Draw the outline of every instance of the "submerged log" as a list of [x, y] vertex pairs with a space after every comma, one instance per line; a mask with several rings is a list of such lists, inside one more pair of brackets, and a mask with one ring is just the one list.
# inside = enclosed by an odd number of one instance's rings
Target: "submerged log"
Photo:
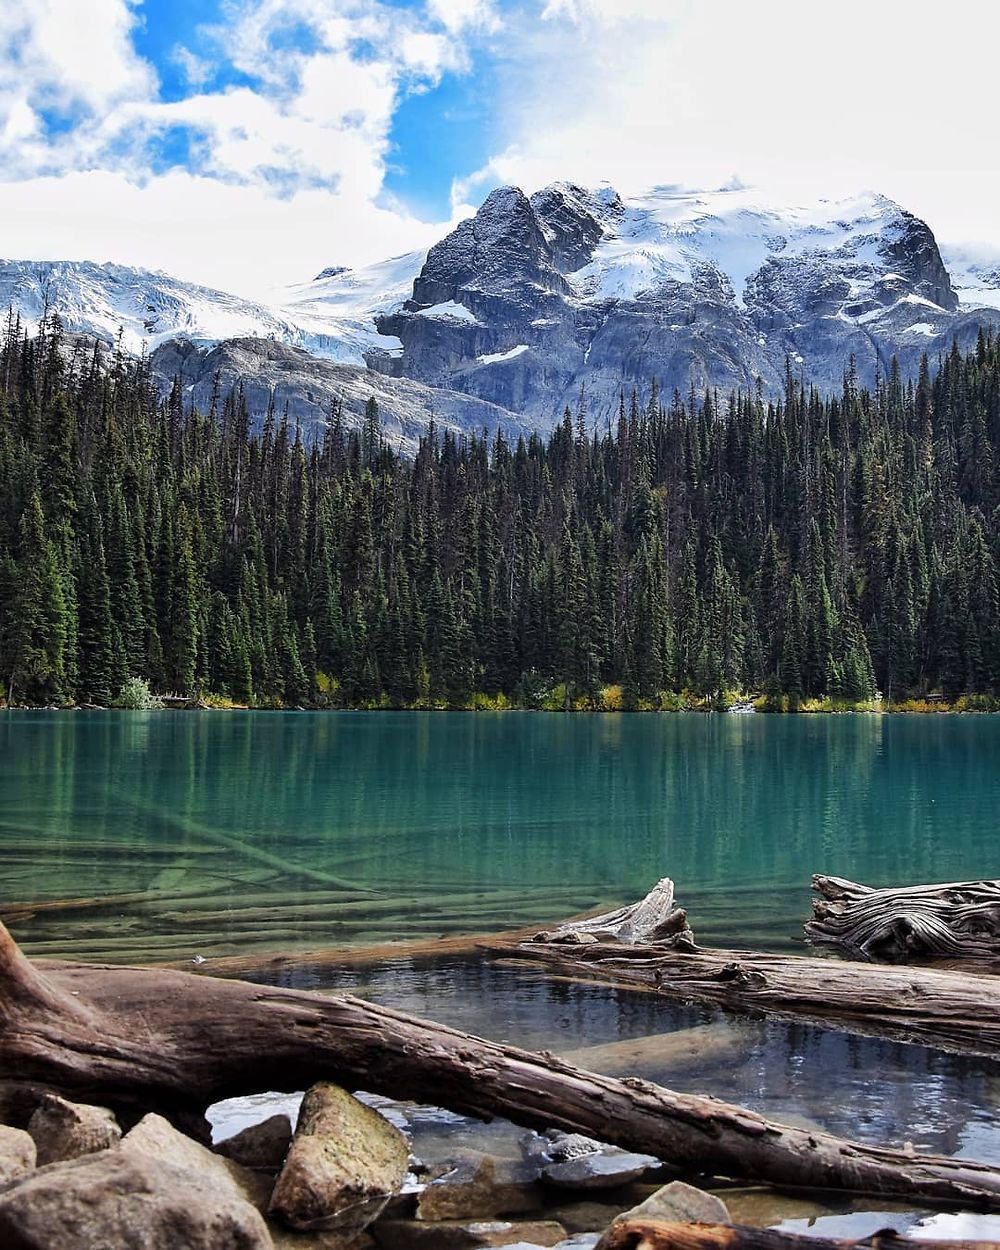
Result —
[[1000, 1246], [996, 1241], [922, 1241], [903, 1236], [888, 1228], [862, 1240], [832, 1239], [736, 1225], [691, 1223], [671, 1223], [647, 1220], [630, 1221], [613, 1224], [598, 1245], [597, 1250], [848, 1250], [852, 1248], [875, 1250], [985, 1250]]
[[812, 888], [821, 896], [813, 901], [814, 918], [804, 926], [811, 942], [836, 945], [868, 960], [898, 963], [936, 958], [977, 961], [1000, 960], [1000, 880], [875, 889], [837, 877], [814, 875]]
[[546, 1053], [538, 1054], [481, 1039], [353, 998], [219, 980], [173, 970], [30, 963], [0, 925], [0, 1077], [10, 1110], [20, 1097], [23, 1111], [44, 1089], [112, 1106], [133, 1119], [153, 1109], [173, 1118], [196, 1115], [217, 1099], [264, 1090], [293, 1090], [323, 1079], [397, 1098], [414, 1098], [483, 1119], [499, 1114], [522, 1126], [580, 1132], [661, 1159], [690, 1172], [814, 1189], [836, 1189], [913, 1202], [1000, 1211], [1000, 1169], [964, 1160], [919, 1155], [856, 1143], [828, 1134], [783, 1125], [713, 1099], [679, 1094], [634, 1078], [619, 1080], [581, 1070]]
[[745, 1013], [757, 1012], [784, 1019], [800, 1020], [857, 1033], [922, 1044], [955, 1053], [995, 1057], [1000, 1055], [1000, 1002], [996, 977], [969, 972], [881, 966], [826, 958], [764, 954], [742, 951], [672, 948], [662, 944], [640, 946], [611, 943], [571, 945], [540, 940], [508, 944], [492, 943], [489, 948], [506, 956], [515, 955], [593, 979], [645, 986], [682, 1001], [707, 1001]]

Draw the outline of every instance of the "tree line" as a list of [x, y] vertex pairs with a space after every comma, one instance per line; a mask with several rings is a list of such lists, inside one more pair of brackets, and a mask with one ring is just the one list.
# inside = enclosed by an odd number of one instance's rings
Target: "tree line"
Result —
[[997, 568], [1000, 533], [1000, 341], [985, 331], [968, 355], [956, 348], [908, 382], [894, 361], [872, 390], [860, 388], [850, 361], [839, 394], [824, 397], [789, 369], [780, 400], [754, 393], [622, 395], [616, 420], [591, 423], [585, 394], [548, 437], [509, 440], [430, 428], [411, 457], [384, 442], [373, 400], [361, 428], [351, 428], [336, 405], [325, 428], [309, 437], [273, 409], [256, 429], [238, 386], [201, 413], [185, 403], [179, 383], [161, 399], [145, 361], [64, 336], [55, 319], [30, 336], [9, 316], [0, 357], [0, 691], [12, 704], [116, 704], [135, 678], [159, 692], [219, 697], [250, 706], [435, 706], [674, 707], [692, 699], [718, 705], [740, 691], [776, 708], [926, 696], [992, 696], [1000, 685], [1000, 621]]

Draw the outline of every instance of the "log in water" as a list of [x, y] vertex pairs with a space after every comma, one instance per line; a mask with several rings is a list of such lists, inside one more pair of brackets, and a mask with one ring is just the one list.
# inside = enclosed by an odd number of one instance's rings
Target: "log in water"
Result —
[[1000, 881], [992, 880], [876, 889], [833, 876], [814, 875], [812, 888], [821, 896], [813, 901], [814, 918], [804, 926], [812, 942], [836, 945], [862, 958], [893, 963], [939, 958], [963, 961], [1000, 962]]

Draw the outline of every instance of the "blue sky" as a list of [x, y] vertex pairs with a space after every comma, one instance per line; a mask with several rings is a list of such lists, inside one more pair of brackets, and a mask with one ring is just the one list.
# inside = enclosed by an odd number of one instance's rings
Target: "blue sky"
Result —
[[111, 260], [142, 265], [251, 295], [307, 277], [329, 264], [358, 264], [430, 244], [502, 181], [532, 190], [553, 180], [610, 181], [625, 193], [659, 182], [711, 188], [736, 177], [798, 198], [880, 189], [928, 220], [941, 238], [999, 241], [1000, 174], [992, 160], [992, 76], [979, 67], [977, 49], [994, 46], [1000, 18], [977, 0], [953, 0], [946, 23], [929, 0], [843, 0], [836, 5], [795, 0], [85, 0], [32, 0], [0, 6], [0, 217], [8, 257]]

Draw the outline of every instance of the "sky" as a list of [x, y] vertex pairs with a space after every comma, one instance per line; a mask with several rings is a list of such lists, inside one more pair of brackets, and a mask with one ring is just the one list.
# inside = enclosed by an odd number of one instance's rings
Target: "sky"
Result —
[[711, 189], [738, 180], [795, 200], [879, 190], [927, 220], [941, 241], [1000, 249], [1000, 163], [996, 155], [992, 62], [1000, 11], [983, 1], [819, 0], [25, 0], [0, 7], [0, 255], [14, 259], [87, 259], [143, 266], [246, 295], [260, 296], [333, 265], [358, 265], [427, 245], [475, 208], [495, 185], [513, 182], [529, 192], [552, 181], [611, 182], [625, 194], [662, 184]]

